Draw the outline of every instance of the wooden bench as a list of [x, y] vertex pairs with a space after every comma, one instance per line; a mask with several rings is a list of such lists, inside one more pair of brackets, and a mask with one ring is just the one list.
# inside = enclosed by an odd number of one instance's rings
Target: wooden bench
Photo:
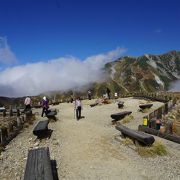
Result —
[[98, 105], [98, 103], [94, 103], [89, 105], [91, 106], [89, 107], [94, 107], [94, 106]]
[[111, 118], [115, 120], [112, 121], [117, 121], [122, 119], [127, 115], [129, 115], [133, 112], [129, 111], [123, 111], [123, 112], [112, 114], [111, 113]]
[[57, 110], [55, 109], [51, 110], [48, 110], [50, 111], [46, 113], [46, 117], [49, 119], [51, 119], [56, 120]]
[[118, 108], [122, 108], [124, 106], [124, 102], [123, 101], [119, 101], [118, 104]]
[[147, 127], [149, 126], [144, 126], [140, 125], [138, 126], [138, 130], [143, 132], [157, 136], [163, 138], [177, 143], [180, 144], [180, 136], [171, 134], [169, 133], [163, 133], [158, 130], [151, 128]]
[[141, 108], [143, 110], [147, 108], [150, 108], [154, 105], [152, 104], [142, 104], [138, 106], [140, 107], [138, 108]]
[[139, 142], [145, 145], [151, 145], [153, 144], [155, 140], [154, 137], [148, 134], [134, 130], [122, 125], [117, 125], [119, 126], [115, 126], [116, 129], [120, 131], [121, 131], [121, 133], [124, 137], [128, 137], [134, 140], [134, 142], [138, 142], [139, 144]]
[[28, 156], [26, 164], [25, 172], [24, 176], [24, 180], [53, 180], [53, 174], [52, 170], [50, 157], [49, 153], [49, 149], [48, 147], [44, 147], [42, 148], [34, 149], [29, 151], [28, 154]]
[[39, 121], [35, 127], [33, 131], [33, 134], [37, 136], [39, 138], [45, 137], [48, 133], [48, 125], [49, 121], [47, 120], [43, 121]]

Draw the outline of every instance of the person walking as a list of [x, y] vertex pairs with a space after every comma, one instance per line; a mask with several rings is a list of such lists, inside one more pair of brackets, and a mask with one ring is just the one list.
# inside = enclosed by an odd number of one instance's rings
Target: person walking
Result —
[[32, 102], [30, 97], [28, 95], [25, 99], [24, 103], [25, 107], [24, 111], [26, 111], [31, 110], [31, 106]]
[[42, 116], [43, 118], [44, 113], [47, 114], [48, 113], [49, 105], [49, 100], [45, 97], [47, 96], [44, 96], [41, 104], [42, 104], [42, 109], [43, 107], [42, 112], [41, 118]]
[[78, 121], [81, 117], [82, 103], [80, 99], [80, 97], [78, 97], [75, 101], [75, 106], [76, 114], [76, 118]]

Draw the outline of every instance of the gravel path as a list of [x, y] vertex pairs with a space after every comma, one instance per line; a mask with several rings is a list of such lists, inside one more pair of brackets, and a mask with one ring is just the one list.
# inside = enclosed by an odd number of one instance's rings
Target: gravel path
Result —
[[[126, 110], [131, 110], [134, 118], [130, 123], [126, 124], [129, 128], [137, 129], [138, 125], [142, 123], [142, 118], [146, 113], [138, 112], [138, 106], [140, 102], [145, 102], [147, 101], [130, 98], [120, 99], [125, 102], [125, 106], [122, 110], [117, 108], [117, 104], [113, 103], [106, 105], [96, 106], [92, 108], [88, 105], [94, 102], [94, 100], [88, 101], [83, 101], [84, 106], [82, 115], [86, 117], [77, 121], [74, 119], [73, 104], [64, 103], [53, 107], [59, 109], [58, 118], [57, 122], [50, 122], [49, 128], [53, 130], [51, 138], [40, 141], [33, 136], [32, 131], [35, 124], [26, 129], [20, 134], [6, 147], [6, 151], [1, 154], [0, 159], [0, 179], [5, 180], [16, 180], [23, 179], [24, 170], [27, 157], [28, 149], [43, 146], [48, 146], [50, 150], [51, 159], [57, 160], [57, 164], [59, 179], [70, 180], [82, 180], [86, 179], [99, 180], [117, 180], [121, 179], [126, 180], [142, 180], [176, 179], [180, 179], [180, 145], [166, 140], [162, 140], [168, 149], [168, 156], [160, 156], [153, 158], [143, 158], [136, 153], [135, 146], [131, 148], [122, 144], [119, 137], [120, 132], [115, 129], [114, 125], [112, 125], [110, 116], [111, 114]], [[153, 102], [153, 106], [149, 111], [149, 112], [161, 106], [163, 104], [159, 102]], [[42, 118], [37, 116], [38, 120]], [[156, 137], [157, 140], [161, 139]]]

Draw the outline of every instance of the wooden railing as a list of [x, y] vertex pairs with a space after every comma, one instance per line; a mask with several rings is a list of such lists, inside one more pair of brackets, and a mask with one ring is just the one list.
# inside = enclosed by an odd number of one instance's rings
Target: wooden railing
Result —
[[34, 114], [32, 114], [32, 111], [31, 111], [24, 113], [20, 113], [14, 112], [10, 109], [9, 111], [8, 109], [6, 113], [2, 112], [0, 115], [0, 146], [4, 146], [8, 144], [13, 138], [17, 136], [17, 135], [24, 126], [24, 124], [31, 121], [35, 119]]

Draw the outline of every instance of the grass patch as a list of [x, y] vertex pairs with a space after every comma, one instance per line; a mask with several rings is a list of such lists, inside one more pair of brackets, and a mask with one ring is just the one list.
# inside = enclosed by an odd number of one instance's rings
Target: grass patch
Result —
[[141, 112], [146, 113], [150, 112], [149, 111], [149, 108], [147, 108], [142, 110], [141, 111]]
[[133, 139], [128, 138], [124, 138], [122, 141], [122, 144], [128, 146], [129, 145], [133, 145], [134, 144], [132, 140]]
[[156, 141], [152, 146], [148, 147], [143, 147], [141, 146], [137, 147], [136, 151], [137, 151], [140, 156], [145, 157], [154, 157], [158, 155], [159, 156], [163, 156], [168, 154], [167, 150], [164, 144], [160, 141]]
[[121, 122], [123, 123], [121, 124], [126, 124], [132, 121], [134, 118], [132, 115], [128, 115], [130, 116], [127, 116], [124, 118], [123, 119]]

